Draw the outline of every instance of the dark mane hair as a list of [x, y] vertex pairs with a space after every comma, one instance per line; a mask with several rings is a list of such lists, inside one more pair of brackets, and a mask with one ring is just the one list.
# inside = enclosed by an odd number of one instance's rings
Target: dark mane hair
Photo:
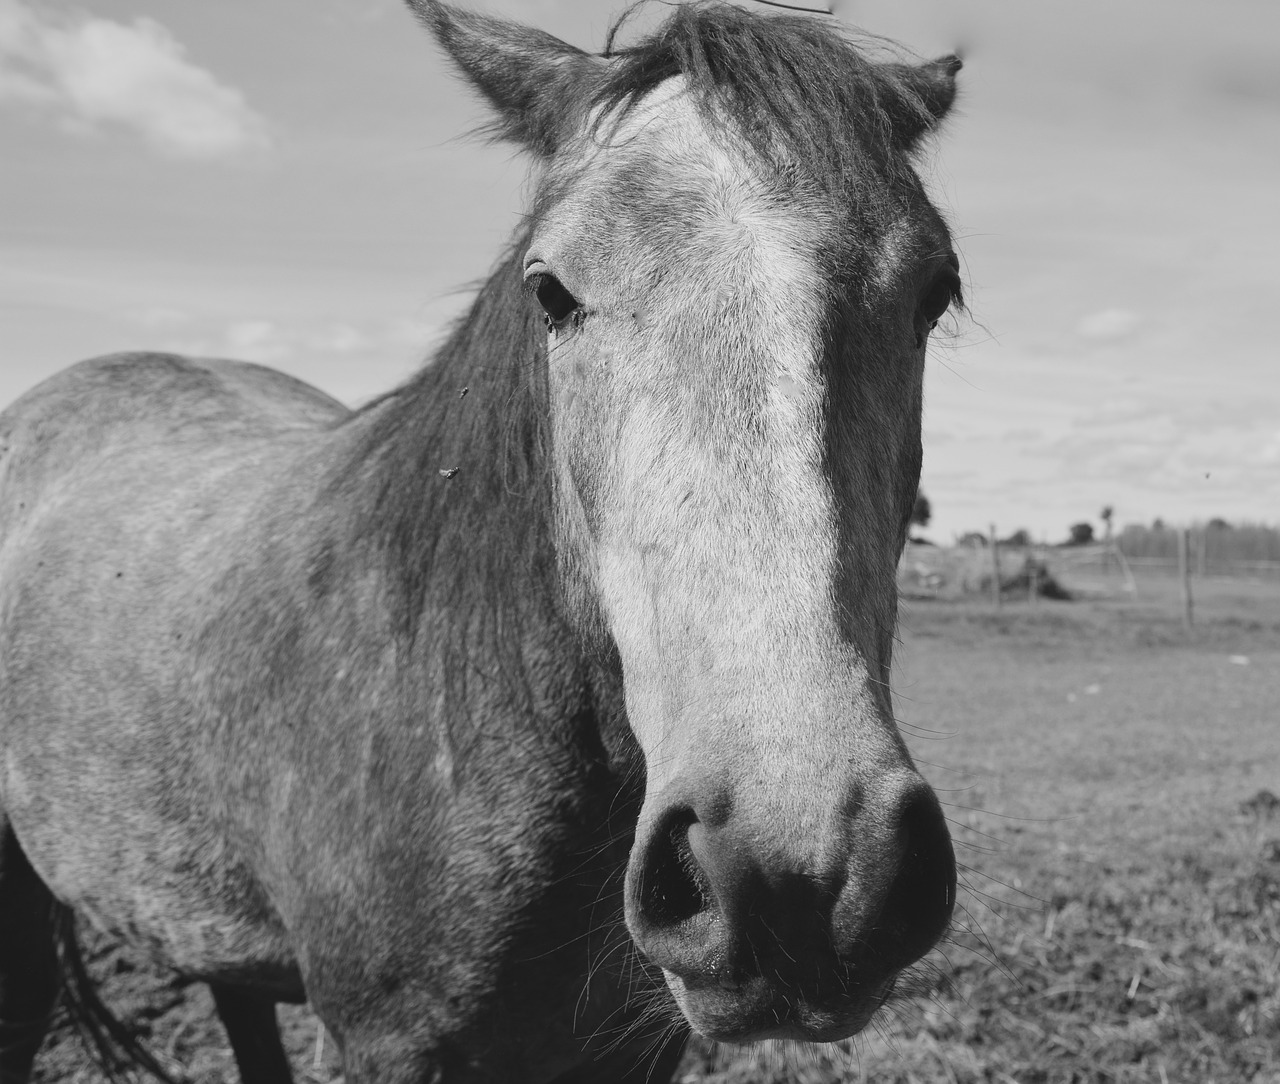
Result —
[[[448, 645], [468, 656], [478, 639], [505, 647], [489, 657], [508, 658], [519, 643], [518, 615], [493, 596], [515, 580], [524, 581], [509, 598], [537, 597], [536, 585], [554, 583], [554, 555], [550, 548], [544, 447], [547, 410], [541, 326], [521, 292], [521, 248], [519, 237], [431, 360], [405, 384], [361, 408], [350, 424], [364, 426], [340, 484], [356, 507], [350, 526], [362, 548], [391, 575], [389, 602], [397, 633], [410, 648], [424, 632], [430, 642], [422, 646]], [[427, 598], [437, 600], [445, 627], [422, 629]]]
[[[940, 103], [933, 96], [941, 89], [886, 41], [861, 34], [857, 39], [830, 20], [792, 14], [758, 13], [717, 0], [700, 0], [675, 6], [672, 14], [652, 35], [619, 48], [617, 41], [628, 20], [650, 0], [640, 0], [622, 14], [609, 31], [603, 55], [612, 61], [589, 104], [602, 118], [626, 116], [644, 96], [670, 77], [683, 76], [710, 129], [738, 138], [763, 159], [776, 161], [781, 154], [811, 179], [832, 187], [845, 185], [870, 167], [881, 177], [896, 175], [907, 162], [907, 154], [922, 134], [936, 125]], [[957, 58], [948, 58], [949, 75], [961, 65]]]

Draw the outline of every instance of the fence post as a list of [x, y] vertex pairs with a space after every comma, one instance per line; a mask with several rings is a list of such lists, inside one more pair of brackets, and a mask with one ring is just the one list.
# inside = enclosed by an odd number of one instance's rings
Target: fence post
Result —
[[1118, 543], [1114, 548], [1114, 553], [1125, 580], [1124, 589], [1135, 598], [1137, 597], [1137, 583], [1129, 563]]
[[1184, 628], [1187, 632], [1191, 631], [1193, 623], [1193, 604], [1190, 574], [1190, 529], [1183, 528], [1179, 530], [1178, 541], [1178, 553], [1179, 575], [1182, 588], [1183, 613], [1182, 618]]
[[1028, 546], [1028, 601], [1032, 606], [1036, 603], [1038, 591], [1038, 583], [1040, 575], [1040, 567], [1035, 546]]
[[1000, 569], [996, 525], [990, 524], [990, 538], [993, 574], [992, 585], [993, 600], [995, 606], [998, 610], [1001, 605]]
[[1207, 571], [1208, 525], [1204, 525], [1197, 533], [1197, 575], [1202, 580], [1206, 577]]

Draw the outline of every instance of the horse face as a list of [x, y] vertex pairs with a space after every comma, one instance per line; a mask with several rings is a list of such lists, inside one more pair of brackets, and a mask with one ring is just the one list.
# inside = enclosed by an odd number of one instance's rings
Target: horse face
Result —
[[[898, 972], [932, 947], [949, 922], [956, 880], [950, 842], [936, 799], [914, 768], [894, 724], [886, 682], [896, 603], [895, 566], [918, 476], [923, 327], [935, 316], [938, 270], [918, 237], [938, 227], [932, 210], [913, 216], [918, 190], [876, 228], [784, 163], [772, 169], [713, 129], [678, 75], [666, 80], [622, 118], [580, 116], [577, 131], [556, 129], [531, 88], [517, 120], [545, 164], [541, 195], [524, 258], [526, 289], [545, 320], [557, 545], [568, 609], [585, 633], [610, 639], [621, 658], [628, 720], [646, 759], [646, 793], [626, 878], [626, 920], [638, 947], [657, 965], [690, 1024], [711, 1037], [837, 1039], [861, 1029], [888, 994]], [[559, 86], [582, 56], [570, 52], [536, 66], [529, 87]], [[506, 87], [477, 78], [499, 103]]]
[[[863, 1026], [900, 968], [930, 948], [948, 921], [954, 887], [950, 846], [936, 801], [913, 768], [894, 726], [884, 680], [894, 609], [893, 579], [904, 492], [836, 492], [829, 467], [828, 414], [850, 409], [831, 400], [827, 335], [839, 305], [823, 272], [826, 231], [840, 217], [818, 194], [786, 193], [718, 145], [673, 79], [583, 162], [548, 180], [564, 189], [539, 220], [524, 260], [530, 289], [545, 310], [562, 575], [582, 621], [603, 628], [621, 655], [628, 719], [645, 754], [648, 788], [627, 878], [627, 920], [638, 945], [663, 971], [693, 1026], [714, 1037], [841, 1037]], [[879, 364], [910, 374], [894, 415], [842, 420], [863, 430], [858, 448], [896, 461], [918, 440], [919, 352], [908, 334]], [[870, 538], [890, 537], [890, 546], [866, 545], [860, 620], [841, 620], [839, 595], [846, 545], [843, 514]]]

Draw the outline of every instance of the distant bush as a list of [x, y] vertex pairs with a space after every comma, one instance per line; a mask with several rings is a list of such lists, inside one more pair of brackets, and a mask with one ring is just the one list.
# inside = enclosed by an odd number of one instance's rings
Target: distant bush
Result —
[[1094, 529], [1091, 523], [1082, 521], [1071, 525], [1069, 529], [1069, 538], [1066, 545], [1075, 546], [1090, 545], [1094, 540]]
[[927, 527], [931, 519], [931, 503], [923, 491], [918, 488], [913, 504], [910, 520], [910, 524]]

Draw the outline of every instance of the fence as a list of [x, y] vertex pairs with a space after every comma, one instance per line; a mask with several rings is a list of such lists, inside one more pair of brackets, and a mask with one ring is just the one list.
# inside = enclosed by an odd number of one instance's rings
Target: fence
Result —
[[[1178, 556], [1127, 556], [1123, 546], [1099, 544], [1080, 546], [1009, 546], [967, 545], [943, 548], [909, 543], [899, 566], [899, 588], [908, 597], [941, 599], [985, 595], [994, 601], [1059, 594], [1077, 597], [1139, 596], [1146, 590], [1164, 596], [1178, 580], [1210, 580], [1255, 581], [1280, 587], [1280, 561], [1215, 559], [1189, 535], [1186, 554], [1181, 564]], [[994, 590], [998, 568], [1000, 592]]]
[[[1206, 564], [1225, 564], [1229, 566], [1252, 563], [1280, 565], [1280, 528], [1260, 523], [1239, 523], [1231, 527], [1209, 522], [1189, 526], [1194, 566], [1203, 574]], [[1181, 530], [1164, 527], [1159, 528], [1129, 525], [1119, 533], [1116, 542], [1129, 560], [1140, 558], [1157, 558], [1176, 563]]]
[[[1210, 577], [1215, 576], [1239, 578], [1262, 577], [1280, 577], [1280, 561], [1266, 560], [1216, 560], [1203, 558], [1191, 543], [1192, 558], [1189, 571], [1193, 577]], [[1136, 572], [1176, 575], [1180, 568], [1178, 558], [1125, 556], [1122, 548], [1117, 547], [1116, 552], [1124, 558], [1125, 563]], [[1087, 568], [1091, 563], [1101, 567], [1107, 562], [1105, 557], [1085, 555], [1076, 565]]]

